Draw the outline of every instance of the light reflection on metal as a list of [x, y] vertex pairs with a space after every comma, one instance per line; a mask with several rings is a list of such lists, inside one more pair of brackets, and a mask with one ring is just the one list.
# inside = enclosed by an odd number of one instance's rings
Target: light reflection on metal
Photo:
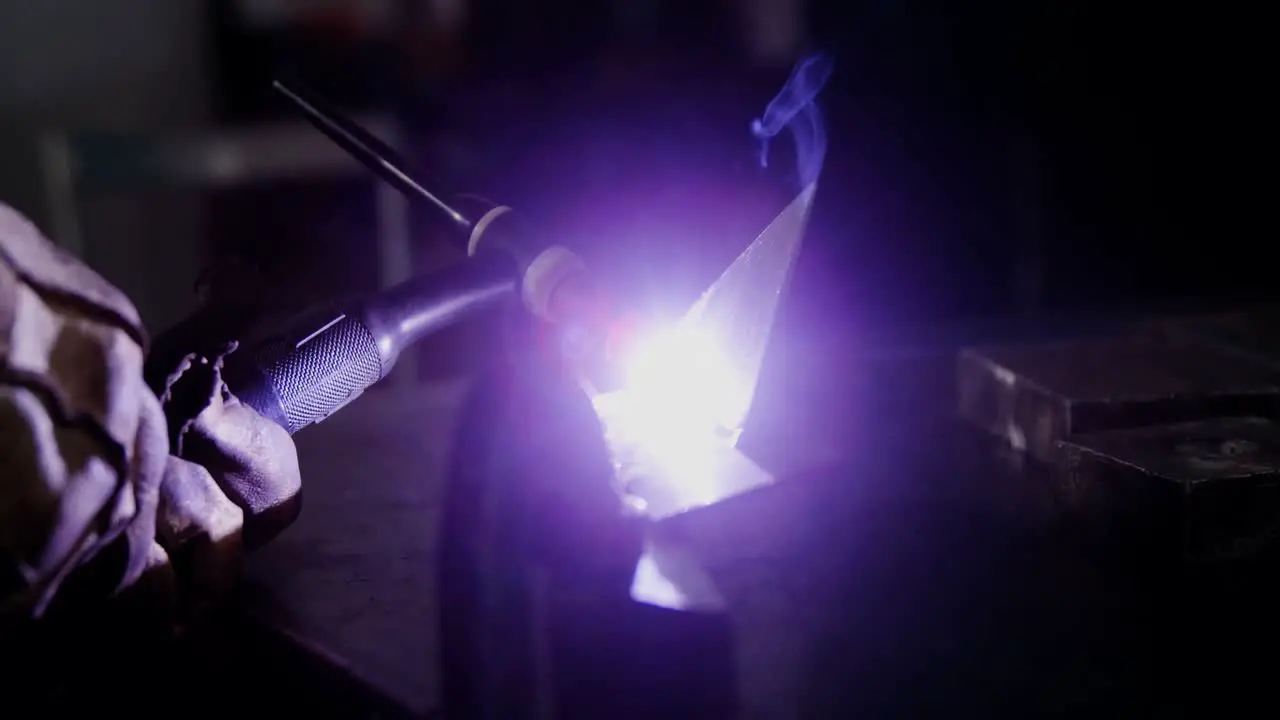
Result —
[[695, 303], [674, 327], [653, 332], [634, 349], [623, 390], [596, 396], [594, 402], [608, 438], [623, 485], [646, 502], [648, 516], [659, 519], [720, 501], [767, 481], [767, 473], [747, 471], [755, 466], [733, 451], [753, 401], [764, 356], [781, 297], [798, 254], [816, 188], [812, 184], [795, 198]]
[[[774, 478], [735, 448], [752, 404], [765, 352], [781, 298], [798, 255], [817, 184], [807, 186], [701, 296], [675, 326], [656, 333], [636, 351], [623, 390], [595, 396], [594, 404], [605, 431], [620, 487], [653, 523], [772, 483]], [[636, 601], [677, 610], [709, 612], [723, 610], [723, 601], [708, 575], [686, 550], [663, 536], [655, 523], [633, 579], [631, 594]]]
[[637, 602], [679, 611], [709, 613], [722, 612], [727, 608], [725, 599], [689, 549], [677, 540], [669, 537], [655, 526], [646, 535], [643, 555], [637, 565], [631, 589], [631, 598]]
[[634, 350], [622, 390], [596, 399], [597, 411], [604, 425], [621, 487], [652, 521], [646, 548], [634, 575], [631, 596], [637, 601], [678, 610], [716, 611], [724, 607], [712, 581], [686, 548], [661, 535], [660, 520], [699, 507], [707, 506], [772, 482], [774, 478], [735, 449], [751, 407], [780, 298], [787, 285], [806, 229], [827, 147], [821, 114], [814, 100], [832, 74], [831, 58], [819, 53], [800, 60], [785, 85], [752, 125], [753, 135], [762, 141], [761, 165], [767, 165], [768, 141], [787, 127], [796, 144], [796, 171], [802, 190], [693, 305], [675, 327], [662, 330]]
[[641, 500], [645, 516], [656, 522], [697, 508], [704, 507], [773, 482], [773, 477], [737, 450], [726, 439], [709, 434], [694, 434], [680, 431], [658, 434], [639, 424], [627, 410], [626, 397], [620, 392], [597, 396], [595, 406], [604, 426], [620, 486], [628, 495]]
[[763, 360], [782, 294], [786, 288], [802, 243], [816, 189], [816, 181], [804, 189], [724, 272], [690, 309], [680, 323], [687, 333], [715, 344], [726, 363], [727, 381], [733, 384], [732, 391], [725, 393], [714, 410], [718, 428], [737, 439], [752, 404]]

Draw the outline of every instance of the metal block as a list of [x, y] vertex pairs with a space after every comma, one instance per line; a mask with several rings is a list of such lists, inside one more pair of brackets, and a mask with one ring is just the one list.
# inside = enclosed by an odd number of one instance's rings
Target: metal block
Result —
[[1199, 565], [1215, 565], [1257, 558], [1280, 546], [1280, 425], [1261, 418], [1229, 418], [1115, 431], [1077, 437], [1061, 444], [1061, 471], [1055, 490], [1067, 517], [1077, 521], [1112, 553], [1140, 560], [1153, 567], [1162, 561]]
[[1196, 342], [1152, 334], [1115, 338], [1080, 340], [1055, 344], [967, 349], [960, 353], [958, 372], [959, 412], [964, 419], [1005, 439], [1015, 449], [1024, 450], [1041, 461], [1053, 461], [1059, 441], [1076, 434], [1227, 416], [1273, 416], [1280, 396], [1280, 371], [1263, 363]]

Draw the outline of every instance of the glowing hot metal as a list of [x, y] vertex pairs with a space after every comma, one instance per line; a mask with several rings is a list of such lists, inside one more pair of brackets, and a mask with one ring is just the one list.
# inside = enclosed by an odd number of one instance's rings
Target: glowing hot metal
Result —
[[654, 334], [636, 348], [624, 389], [595, 397], [595, 406], [606, 429], [623, 486], [644, 501], [648, 517], [660, 519], [719, 501], [771, 481], [770, 477], [734, 449], [750, 410], [770, 332], [803, 237], [816, 187], [811, 184], [782, 212], [693, 305], [676, 326]]
[[[781, 297], [789, 281], [813, 205], [825, 147], [823, 125], [813, 99], [830, 73], [830, 61], [816, 56], [800, 63], [788, 84], [769, 107], [771, 123], [755, 122], [753, 130], [764, 142], [785, 125], [795, 135], [801, 191], [692, 306], [674, 327], [653, 335], [635, 351], [623, 389], [594, 398], [622, 488], [654, 523], [677, 514], [716, 503], [773, 482], [773, 477], [735, 449], [752, 405], [763, 361]], [[645, 550], [634, 575], [631, 594], [636, 601], [678, 610], [719, 611], [725, 601], [688, 550], [665, 535], [655, 523], [647, 535]]]
[[[754, 397], [762, 361], [779, 303], [799, 250], [817, 186], [811, 184], [788, 206], [695, 303], [675, 327], [653, 337], [637, 351], [624, 389], [594, 398], [622, 489], [639, 503], [648, 518], [657, 521], [773, 483], [772, 476], [734, 448]], [[632, 585], [633, 600], [679, 610], [713, 611], [723, 609], [723, 601], [711, 581], [685, 549], [657, 533], [650, 533]]]

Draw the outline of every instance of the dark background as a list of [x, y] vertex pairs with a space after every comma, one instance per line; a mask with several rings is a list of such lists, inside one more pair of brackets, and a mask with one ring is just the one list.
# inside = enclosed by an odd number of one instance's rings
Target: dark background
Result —
[[[1251, 104], [1253, 93], [1236, 90], [1250, 71], [1246, 18], [1159, 3], [1003, 2], [812, 2], [807, 3], [810, 33], [805, 44], [834, 54], [837, 72], [821, 97], [830, 133], [830, 151], [794, 306], [865, 329], [907, 320], [941, 321], [1044, 310], [1105, 310], [1124, 306], [1251, 299], [1267, 293], [1270, 283], [1258, 240], [1274, 225], [1258, 214]], [[424, 61], [409, 38], [343, 44], [336, 33], [246, 31], [228, 3], [216, 3], [217, 106], [222, 119], [236, 121], [288, 112], [264, 90], [272, 73], [284, 69], [351, 107], [395, 107], [409, 119], [424, 161], [463, 186], [537, 213], [581, 242], [614, 245], [615, 266], [671, 261], [671, 247], [689, 254], [690, 237], [733, 237], [743, 244], [785, 200], [786, 174], [753, 167], [754, 145], [745, 130], [786, 76], [786, 69], [747, 63], [730, 2], [657, 3], [654, 25], [631, 32], [610, 18], [603, 3], [551, 3], [516, 16], [515, 4], [478, 1], [453, 63]], [[436, 136], [457, 137], [474, 156], [463, 169], [441, 160]], [[725, 254], [688, 258], [690, 291]], [[638, 227], [679, 228], [679, 240], [669, 232], [630, 241]]]
[[[263, 4], [252, 0], [184, 0], [157, 6], [138, 0], [54, 0], [0, 7], [0, 127], [7, 159], [0, 194], [41, 221], [47, 214], [43, 177], [25, 163], [35, 143], [9, 142], [10, 128], [71, 133], [105, 129], [148, 137], [240, 127], [291, 114], [269, 92], [269, 78], [287, 72], [348, 108], [393, 114], [409, 132], [402, 146], [452, 189], [492, 196], [542, 218], [549, 233], [602, 254], [598, 267], [634, 281], [642, 296], [661, 277], [660, 303], [694, 292], [787, 201], [786, 162], [761, 172], [747, 127], [781, 85], [793, 60], [808, 48], [832, 53], [837, 71], [821, 97], [831, 142], [819, 204], [791, 304], [797, 318], [847, 319], [854, 330], [995, 315], [1250, 299], [1270, 292], [1263, 246], [1274, 227], [1265, 193], [1269, 160], [1265, 22], [1242, 8], [1145, 2], [969, 2], [796, 0], [808, 22], [778, 53], [761, 57], [744, 27], [746, 0], [520, 3], [495, 0], [344, 0]], [[370, 287], [376, 276], [366, 247], [373, 203], [369, 185], [299, 179], [275, 196], [256, 186], [204, 196], [197, 210], [189, 199], [141, 200], [132, 209], [104, 211], [85, 201], [85, 234], [97, 239], [88, 259], [137, 300], [145, 320], [157, 328], [177, 320], [190, 298], [178, 295], [205, 263], [228, 252], [257, 254], [276, 278], [316, 278], [314, 294]], [[253, 7], [305, 9], [263, 24]], [[465, 22], [453, 27], [439, 20], [449, 6], [465, 9]], [[413, 241], [427, 250], [442, 243], [423, 227]], [[148, 257], [173, 278], [161, 281]]]

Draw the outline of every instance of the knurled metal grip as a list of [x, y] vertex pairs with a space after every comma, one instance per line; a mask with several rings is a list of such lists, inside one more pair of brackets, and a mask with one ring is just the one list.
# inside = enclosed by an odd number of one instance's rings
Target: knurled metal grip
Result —
[[254, 353], [255, 364], [274, 393], [279, 411], [269, 412], [258, 406], [269, 399], [259, 397], [256, 402], [247, 401], [265, 415], [272, 416], [292, 433], [323, 419], [354, 399], [382, 376], [382, 362], [375, 338], [361, 321], [339, 313], [327, 323], [319, 324], [314, 332], [295, 341], [279, 340], [268, 343]]

